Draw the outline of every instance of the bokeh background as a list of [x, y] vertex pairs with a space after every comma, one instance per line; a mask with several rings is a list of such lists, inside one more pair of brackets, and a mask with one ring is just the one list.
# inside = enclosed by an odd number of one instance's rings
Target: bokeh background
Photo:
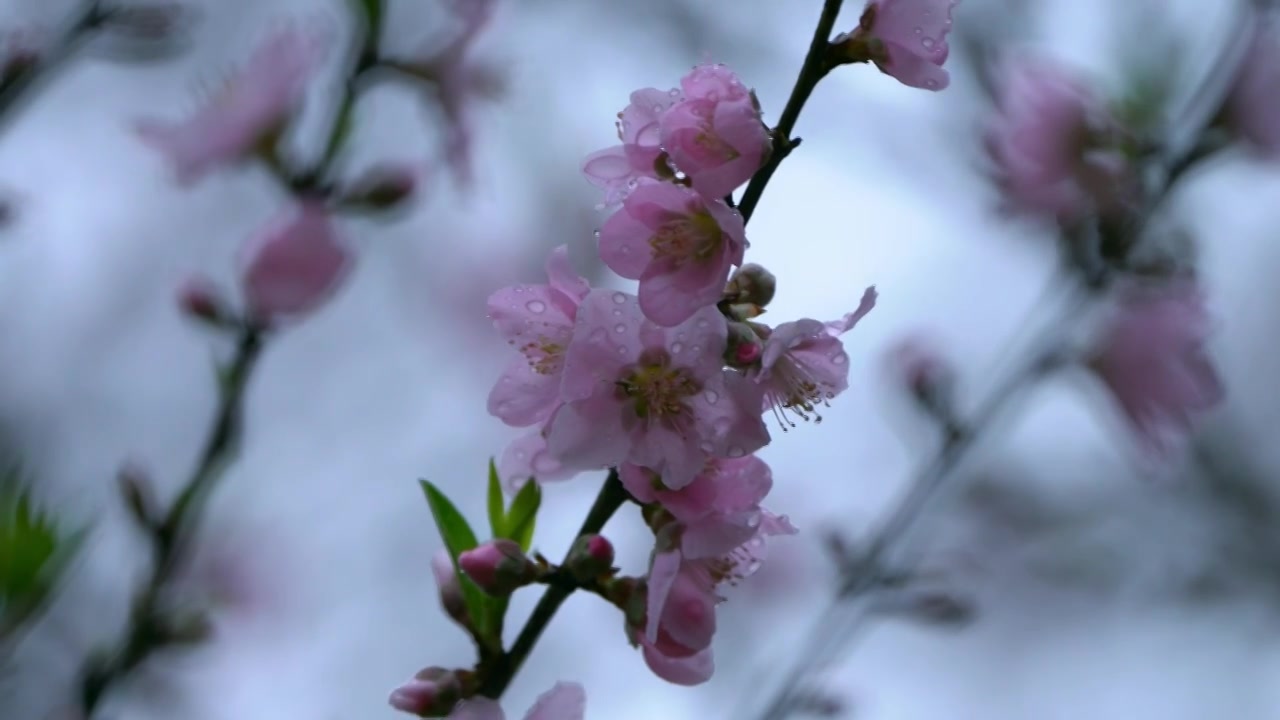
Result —
[[[210, 505], [197, 561], [186, 576], [193, 595], [218, 602], [216, 636], [198, 649], [155, 657], [101, 712], [122, 720], [394, 719], [386, 694], [422, 666], [468, 664], [470, 644], [439, 610], [428, 562], [440, 545], [416, 479], [432, 479], [476, 519], [482, 518], [486, 460], [516, 434], [485, 413], [484, 397], [508, 355], [483, 316], [486, 295], [506, 283], [539, 281], [546, 251], [565, 242], [578, 270], [619, 286], [592, 260], [598, 196], [578, 172], [582, 155], [614, 142], [613, 118], [635, 87], [670, 87], [696, 61], [726, 61], [757, 91], [769, 122], [780, 113], [816, 20], [819, 0], [654, 0], [642, 3], [507, 1], [476, 49], [504, 79], [504, 93], [476, 111], [476, 182], [460, 189], [442, 166], [437, 106], [400, 85], [378, 89], [361, 104], [350, 172], [390, 158], [413, 161], [429, 178], [411, 209], [388, 219], [346, 222], [361, 257], [352, 280], [332, 303], [271, 345], [249, 392], [244, 450]], [[1280, 718], [1278, 471], [1276, 224], [1280, 165], [1228, 150], [1189, 178], [1170, 205], [1169, 229], [1190, 238], [1217, 325], [1211, 349], [1228, 386], [1229, 404], [1208, 419], [1185, 464], [1142, 464], [1126, 425], [1090, 377], [1070, 373], [1031, 392], [981, 446], [920, 526], [926, 561], [944, 564], [979, 613], [959, 630], [880, 622], [819, 679], [851, 716], [867, 719]], [[865, 533], [932, 450], [932, 435], [893, 381], [884, 353], [903, 333], [926, 332], [954, 363], [966, 408], [999, 378], [1060, 297], [1050, 230], [1004, 218], [983, 171], [979, 128], [990, 107], [967, 61], [965, 40], [1028, 46], [1081, 68], [1107, 92], [1119, 96], [1135, 69], [1152, 68], [1189, 89], [1239, 37], [1236, 0], [965, 0], [957, 10], [951, 88], [936, 94], [909, 89], [865, 66], [842, 68], [822, 83], [797, 127], [805, 143], [781, 167], [750, 226], [751, 257], [780, 278], [770, 319], [839, 317], [874, 283], [880, 305], [850, 336], [851, 386], [816, 423], [782, 434], [763, 453], [777, 479], [769, 504], [803, 530], [772, 544], [770, 562], [721, 609], [716, 676], [700, 689], [676, 688], [654, 678], [624, 639], [619, 614], [593, 597], [571, 597], [506, 697], [513, 717], [557, 679], [586, 685], [589, 718], [748, 718], [796, 652], [834, 582], [822, 537]], [[13, 656], [0, 693], [3, 720], [49, 718], [74, 693], [73, 674], [85, 655], [119, 637], [132, 589], [146, 573], [146, 541], [128, 521], [114, 477], [124, 461], [142, 462], [167, 500], [190, 470], [215, 406], [212, 362], [230, 348], [179, 314], [174, 288], [194, 270], [234, 288], [235, 249], [287, 200], [263, 171], [246, 165], [184, 190], [129, 127], [140, 116], [182, 117], [278, 22], [320, 14], [348, 31], [341, 0], [190, 0], [198, 15], [183, 51], [157, 62], [133, 62], [107, 43], [85, 48], [0, 127], [0, 185], [15, 213], [0, 239], [0, 412], [5, 439], [29, 468], [40, 504], [92, 534], [56, 601]], [[548, 488], [534, 546], [559, 558], [603, 479], [586, 475]], [[449, 32], [433, 0], [392, 0], [386, 49], [410, 52]], [[651, 540], [636, 514], [624, 512], [607, 527], [625, 570], [642, 572]], [[293, 147], [310, 153], [331, 111], [339, 55], [315, 88]], [[56, 26], [73, 2], [6, 2], [1, 27]], [[508, 631], [515, 631], [539, 593], [518, 593]], [[851, 0], [837, 27], [853, 29], [862, 4]]]

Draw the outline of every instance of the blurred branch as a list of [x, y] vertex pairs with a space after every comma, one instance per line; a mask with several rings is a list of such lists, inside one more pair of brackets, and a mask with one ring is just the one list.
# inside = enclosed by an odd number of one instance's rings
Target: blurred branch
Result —
[[145, 587], [135, 602], [123, 642], [106, 656], [94, 658], [87, 662], [82, 675], [80, 701], [85, 717], [89, 718], [112, 686], [128, 675], [155, 651], [190, 639], [190, 627], [177, 627], [164, 605], [164, 595], [198, 527], [202, 509], [222, 472], [238, 451], [245, 391], [263, 346], [263, 330], [246, 324], [240, 331], [236, 355], [221, 377], [219, 409], [195, 470], [166, 516], [159, 523], [149, 528], [156, 555], [151, 575]]
[[103, 26], [111, 12], [105, 9], [101, 0], [83, 0], [76, 15], [47, 52], [36, 54], [28, 60], [15, 62], [15, 58], [6, 58], [8, 65], [6, 76], [0, 82], [0, 118], [9, 117], [21, 99], [28, 96], [38, 80], [49, 75], [76, 53], [82, 43]]

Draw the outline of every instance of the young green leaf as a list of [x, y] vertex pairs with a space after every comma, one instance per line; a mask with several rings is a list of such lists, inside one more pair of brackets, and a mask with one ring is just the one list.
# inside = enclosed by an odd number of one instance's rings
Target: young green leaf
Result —
[[523, 485], [517, 494], [506, 516], [505, 537], [517, 542], [523, 550], [527, 552], [531, 546], [536, 520], [537, 513], [540, 507], [541, 498], [540, 485], [531, 479]]
[[506, 518], [503, 495], [500, 480], [492, 457], [489, 463], [487, 501], [487, 508], [492, 537], [497, 538], [505, 537]]
[[458, 555], [477, 546], [476, 536], [463, 516], [446, 496], [431, 483], [425, 480], [419, 480], [442, 538], [451, 558], [462, 591], [464, 603], [473, 622], [476, 634], [481, 642], [494, 642], [495, 608], [490, 606], [495, 601], [482, 591], [462, 572], [458, 564]]

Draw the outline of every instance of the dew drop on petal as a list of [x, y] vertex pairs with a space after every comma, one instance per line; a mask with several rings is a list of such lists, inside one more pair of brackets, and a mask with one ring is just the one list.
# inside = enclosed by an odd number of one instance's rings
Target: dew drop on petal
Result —
[[705, 399], [709, 404], [713, 404], [717, 403], [720, 397], [719, 393], [713, 390], [707, 390], [704, 394]]
[[914, 28], [913, 32], [918, 35], [922, 34], [922, 28], [918, 26]]
[[738, 446], [732, 446], [728, 449], [727, 453], [729, 458], [735, 458], [742, 457], [745, 453], [744, 449]]
[[622, 323], [619, 323], [614, 326], [614, 332], [621, 334], [626, 332], [626, 325]]
[[841, 351], [832, 356], [831, 359], [832, 363], [838, 365], [842, 365], [846, 363], [848, 358], [847, 354], [845, 352]]
[[673, 354], [677, 354], [683, 351], [684, 347], [683, 343], [679, 342], [671, 343], [670, 350]]
[[935, 44], [935, 42], [932, 38], [928, 37], [921, 37], [921, 45], [926, 49], [932, 49]]
[[620, 316], [623, 314], [621, 309], [617, 308], [612, 309], [612, 314], [615, 316]]
[[625, 293], [619, 292], [615, 292], [612, 297], [613, 303], [621, 305], [627, 302], [627, 297]]
[[546, 305], [544, 302], [537, 300], [527, 302], [526, 307], [530, 312], [537, 313], [543, 313], [546, 309]]

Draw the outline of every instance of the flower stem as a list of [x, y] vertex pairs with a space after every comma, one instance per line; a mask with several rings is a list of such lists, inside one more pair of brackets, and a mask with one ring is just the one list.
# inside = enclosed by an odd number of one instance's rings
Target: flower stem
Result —
[[[548, 586], [510, 649], [499, 656], [482, 684], [479, 694], [494, 699], [501, 697], [540, 638], [541, 634], [565, 600], [578, 588], [576, 584], [558, 582]], [[611, 470], [576, 537], [599, 533], [610, 518], [629, 497], [619, 478], [616, 468]]]
[[27, 96], [37, 81], [51, 72], [74, 54], [84, 40], [101, 27], [109, 12], [103, 8], [100, 0], [84, 0], [73, 20], [47, 53], [13, 71], [0, 86], [0, 117], [7, 117], [21, 99]]
[[816, 86], [832, 67], [828, 61], [828, 44], [844, 0], [826, 0], [807, 53], [790, 96], [773, 131], [773, 146], [769, 158], [753, 177], [744, 192], [738, 204], [738, 208], [745, 222], [750, 218], [772, 176], [782, 162], [800, 142], [800, 138], [792, 138], [791, 134], [803, 108]]
[[110, 654], [87, 662], [81, 680], [81, 705], [85, 719], [89, 718], [111, 687], [129, 674], [155, 651], [175, 642], [161, 607], [162, 597], [196, 530], [206, 501], [222, 471], [237, 452], [242, 428], [243, 405], [246, 388], [263, 346], [263, 330], [250, 325], [241, 329], [235, 357], [222, 378], [218, 411], [195, 470], [162, 522], [151, 530], [156, 556], [149, 581], [135, 601], [123, 642]]

